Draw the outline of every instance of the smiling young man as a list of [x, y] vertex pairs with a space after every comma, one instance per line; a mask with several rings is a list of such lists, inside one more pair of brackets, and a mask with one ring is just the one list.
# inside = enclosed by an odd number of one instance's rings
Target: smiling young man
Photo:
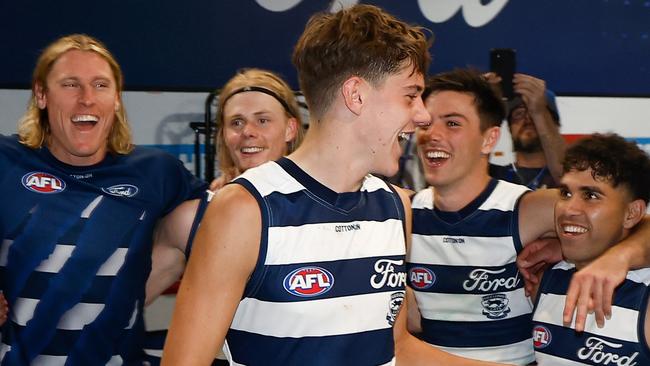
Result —
[[[532, 305], [524, 292], [524, 282], [516, 268], [517, 255], [525, 244], [546, 235], [555, 235], [553, 213], [558, 194], [553, 190], [539, 190], [532, 192], [523, 186], [491, 178], [487, 171], [488, 157], [499, 137], [499, 128], [505, 112], [500, 97], [491, 84], [477, 71], [459, 69], [434, 76], [427, 84], [425, 105], [431, 116], [431, 123], [417, 128], [417, 142], [427, 181], [432, 187], [419, 192], [413, 199], [413, 236], [411, 249], [407, 257], [409, 286], [414, 292], [417, 303], [409, 315], [410, 330], [421, 333], [422, 339], [449, 352], [470, 358], [511, 364], [526, 365], [534, 360], [530, 328]], [[634, 236], [634, 248], [648, 248], [650, 239], [642, 232]]]
[[583, 332], [576, 332], [572, 326], [562, 325], [562, 314], [567, 288], [574, 273], [587, 265], [631, 233], [644, 216], [650, 195], [650, 157], [634, 143], [626, 141], [621, 136], [596, 134], [579, 141], [568, 149], [563, 165], [563, 173], [560, 186], [560, 198], [555, 207], [555, 220], [564, 260], [545, 272], [538, 293], [538, 298], [533, 319], [534, 326], [533, 337], [538, 365], [650, 365], [650, 324], [648, 299], [650, 280], [650, 268], [645, 268], [628, 272], [623, 284], [615, 289], [611, 319], [602, 327], [597, 326], [594, 315], [589, 315]]
[[[407, 197], [371, 174], [394, 175], [400, 153], [398, 135], [430, 120], [421, 98], [428, 61], [428, 41], [419, 28], [407, 25], [374, 6], [358, 5], [337, 12], [318, 14], [309, 21], [296, 46], [293, 57], [303, 91], [310, 107], [310, 127], [301, 146], [286, 158], [250, 169], [232, 183], [221, 189], [209, 205], [201, 225], [181, 287], [163, 357], [163, 365], [208, 365], [224, 342], [231, 364], [264, 365], [391, 365], [397, 360], [405, 364], [452, 365], [454, 357], [424, 345], [406, 332], [404, 302], [406, 240], [410, 235], [410, 210]], [[457, 365], [473, 365], [472, 361], [460, 361]]]
[[9, 317], [3, 329], [0, 355], [1, 365], [25, 365], [30, 364], [61, 365], [135, 364], [142, 361], [141, 335], [145, 285], [151, 267], [152, 237], [156, 221], [187, 200], [198, 196], [206, 187], [190, 174], [177, 159], [158, 150], [133, 147], [121, 97], [122, 73], [115, 59], [102, 43], [86, 35], [71, 35], [57, 40], [45, 49], [38, 60], [33, 77], [33, 93], [28, 109], [19, 126], [19, 136], [0, 136], [0, 159], [1, 181], [6, 188], [0, 197], [0, 237], [2, 241], [0, 261], [0, 286], [9, 304]]

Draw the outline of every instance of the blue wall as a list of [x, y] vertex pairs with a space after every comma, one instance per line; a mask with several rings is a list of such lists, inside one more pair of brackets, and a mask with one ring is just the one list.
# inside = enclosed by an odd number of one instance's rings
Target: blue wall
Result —
[[[124, 69], [127, 90], [208, 90], [219, 87], [239, 68], [249, 66], [263, 67], [279, 72], [297, 88], [295, 73], [290, 62], [292, 48], [310, 15], [330, 8], [330, 0], [232, 0], [90, 1], [72, 0], [59, 2], [0, 0], [0, 88], [28, 88], [31, 72], [40, 49], [61, 35], [77, 32], [87, 33], [103, 40], [115, 54]], [[410, 22], [420, 24], [432, 30], [436, 38], [432, 51], [434, 59], [431, 71], [435, 72], [467, 65], [487, 69], [489, 48], [510, 47], [517, 49], [519, 70], [545, 78], [557, 94], [570, 95], [650, 96], [650, 1], [646, 0], [464, 0], [379, 0], [362, 2], [376, 4]], [[296, 4], [284, 11], [270, 11], [259, 4]], [[468, 7], [457, 9], [460, 3], [475, 3], [477, 11]], [[489, 19], [479, 26], [468, 25], [482, 17]], [[428, 6], [433, 15], [426, 16]]]

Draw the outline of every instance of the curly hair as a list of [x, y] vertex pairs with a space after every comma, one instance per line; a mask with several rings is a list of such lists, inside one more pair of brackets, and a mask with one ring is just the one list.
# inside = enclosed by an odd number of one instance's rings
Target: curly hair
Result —
[[[48, 86], [46, 80], [55, 62], [65, 53], [72, 50], [77, 50], [96, 53], [104, 59], [111, 68], [115, 81], [119, 100], [122, 100], [121, 93], [123, 86], [123, 75], [120, 67], [115, 58], [103, 43], [94, 38], [84, 34], [72, 34], [58, 39], [49, 45], [40, 55], [33, 73], [32, 82], [32, 93], [28, 105], [28, 109], [19, 122], [18, 132], [21, 143], [31, 148], [39, 148], [43, 146], [50, 134], [50, 129], [47, 110], [38, 108], [35, 91], [37, 86], [41, 86], [45, 92]], [[108, 151], [119, 154], [128, 154], [133, 148], [131, 133], [123, 103], [119, 103], [107, 142]]]
[[567, 149], [563, 164], [563, 174], [572, 171], [584, 171], [591, 169], [594, 180], [606, 181], [615, 187], [621, 184], [628, 188], [634, 199], [641, 199], [647, 204], [650, 197], [650, 157], [636, 143], [626, 140], [615, 133], [603, 134], [597, 133], [577, 141]]
[[328, 110], [336, 95], [336, 91], [346, 79], [352, 76], [358, 76], [366, 80], [376, 87], [382, 83], [388, 75], [394, 74], [407, 67], [412, 67], [413, 71], [425, 75], [430, 61], [428, 50], [433, 40], [427, 39], [421, 27], [412, 26], [398, 20], [377, 7], [369, 5], [356, 5], [335, 13], [322, 13], [312, 16], [294, 49], [292, 60], [297, 69], [301, 88], [310, 107], [310, 114], [318, 119]]

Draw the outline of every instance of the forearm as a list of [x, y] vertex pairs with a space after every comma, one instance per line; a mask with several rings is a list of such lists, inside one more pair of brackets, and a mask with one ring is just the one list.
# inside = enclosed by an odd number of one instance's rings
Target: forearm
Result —
[[543, 109], [543, 110], [531, 116], [536, 127], [544, 153], [548, 169], [555, 181], [559, 182], [562, 172], [562, 167], [561, 163], [565, 155], [566, 145], [564, 139], [560, 133], [559, 128], [554, 121], [548, 109]]

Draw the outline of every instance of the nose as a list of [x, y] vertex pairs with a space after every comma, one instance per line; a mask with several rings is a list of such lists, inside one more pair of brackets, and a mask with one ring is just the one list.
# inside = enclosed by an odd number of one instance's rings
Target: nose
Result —
[[79, 103], [85, 106], [91, 106], [94, 102], [95, 98], [94, 89], [90, 87], [85, 86], [81, 86], [80, 90]]
[[558, 200], [555, 208], [557, 217], [563, 216], [568, 217], [575, 216], [579, 215], [582, 209], [582, 204], [579, 198], [575, 195], [565, 199]]
[[416, 127], [425, 127], [429, 125], [431, 121], [431, 116], [427, 110], [422, 99], [420, 98], [416, 98], [414, 108], [414, 113], [412, 121], [404, 130], [403, 132], [411, 133], [414, 132]]
[[242, 130], [242, 134], [246, 137], [253, 137], [257, 135], [258, 134], [258, 130], [256, 125], [257, 124], [249, 122], [245, 123], [243, 128]]

